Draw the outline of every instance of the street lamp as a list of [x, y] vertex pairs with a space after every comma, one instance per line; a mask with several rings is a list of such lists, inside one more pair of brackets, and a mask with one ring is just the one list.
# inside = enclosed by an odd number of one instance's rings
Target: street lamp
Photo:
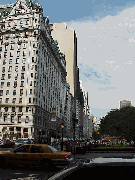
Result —
[[62, 138], [61, 147], [61, 151], [63, 151], [63, 133], [64, 125], [61, 125], [62, 133]]
[[39, 144], [40, 142], [40, 141], [41, 129], [39, 129]]

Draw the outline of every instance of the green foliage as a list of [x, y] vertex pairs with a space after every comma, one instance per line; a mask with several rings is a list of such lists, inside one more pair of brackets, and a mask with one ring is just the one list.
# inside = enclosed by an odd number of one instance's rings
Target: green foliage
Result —
[[107, 115], [101, 119], [100, 129], [99, 131], [101, 136], [106, 134], [112, 136], [123, 137], [129, 141], [134, 140], [135, 140], [135, 107], [131, 106], [133, 107], [124, 107], [120, 109], [116, 109], [112, 111], [109, 112], [108, 115]]
[[92, 137], [95, 141], [100, 139], [100, 135], [96, 133], [98, 132], [94, 131], [93, 130]]

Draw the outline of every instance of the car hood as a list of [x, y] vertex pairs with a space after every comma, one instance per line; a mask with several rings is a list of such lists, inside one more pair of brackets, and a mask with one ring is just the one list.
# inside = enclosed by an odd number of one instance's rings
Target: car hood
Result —
[[0, 154], [12, 154], [14, 152], [8, 151], [0, 151]]
[[84, 167], [96, 167], [101, 166], [99, 167], [103, 166], [103, 168], [106, 168], [108, 166], [135, 166], [135, 158], [133, 157], [126, 156], [124, 157], [101, 157], [89, 159], [90, 158], [85, 159], [81, 159], [78, 161], [74, 162], [69, 166], [60, 171], [48, 179], [49, 180], [59, 180], [63, 178], [61, 177], [65, 177], [66, 173], [67, 175], [73, 172], [77, 169], [83, 166]]

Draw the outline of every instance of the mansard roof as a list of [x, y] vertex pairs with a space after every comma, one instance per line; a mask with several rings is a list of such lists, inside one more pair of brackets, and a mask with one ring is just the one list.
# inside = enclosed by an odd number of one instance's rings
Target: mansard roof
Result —
[[14, 5], [14, 3], [10, 4], [0, 5], [0, 19], [4, 18], [4, 17], [8, 16], [11, 10]]
[[[12, 9], [16, 4], [19, 0], [15, 1], [17, 2], [11, 4], [10, 2], [10, 4], [0, 5], [0, 21], [3, 17], [4, 18], [9, 15]], [[28, 5], [29, 8], [33, 10], [38, 8], [39, 9], [43, 9], [41, 5], [39, 4], [38, 0], [33, 1], [31, 0], [25, 0], [27, 5]]]

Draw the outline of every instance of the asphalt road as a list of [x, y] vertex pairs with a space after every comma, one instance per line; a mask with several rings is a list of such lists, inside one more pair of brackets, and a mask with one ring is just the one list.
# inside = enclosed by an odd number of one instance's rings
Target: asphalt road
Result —
[[[49, 170], [51, 171], [41, 170], [38, 166], [37, 168], [29, 167], [30, 168], [22, 167], [8, 167], [8, 166], [5, 168], [0, 168], [0, 180], [22, 180], [22, 179], [26, 180], [30, 179], [31, 180], [35, 179], [38, 180], [38, 179], [42, 180], [46, 180], [50, 177], [62, 169], [59, 168], [58, 170], [58, 168], [54, 170], [52, 169]], [[125, 157], [130, 156], [135, 157], [135, 153], [116, 153], [98, 153], [90, 152], [92, 153], [88, 153], [81, 155], [83, 154], [75, 154], [75, 161], [77, 161], [81, 159], [93, 158], [106, 156], [107, 157], [113, 156], [114, 157], [124, 156]], [[0, 148], [0, 151], [10, 150], [13, 148]], [[74, 158], [74, 154], [72, 154], [73, 159]]]

